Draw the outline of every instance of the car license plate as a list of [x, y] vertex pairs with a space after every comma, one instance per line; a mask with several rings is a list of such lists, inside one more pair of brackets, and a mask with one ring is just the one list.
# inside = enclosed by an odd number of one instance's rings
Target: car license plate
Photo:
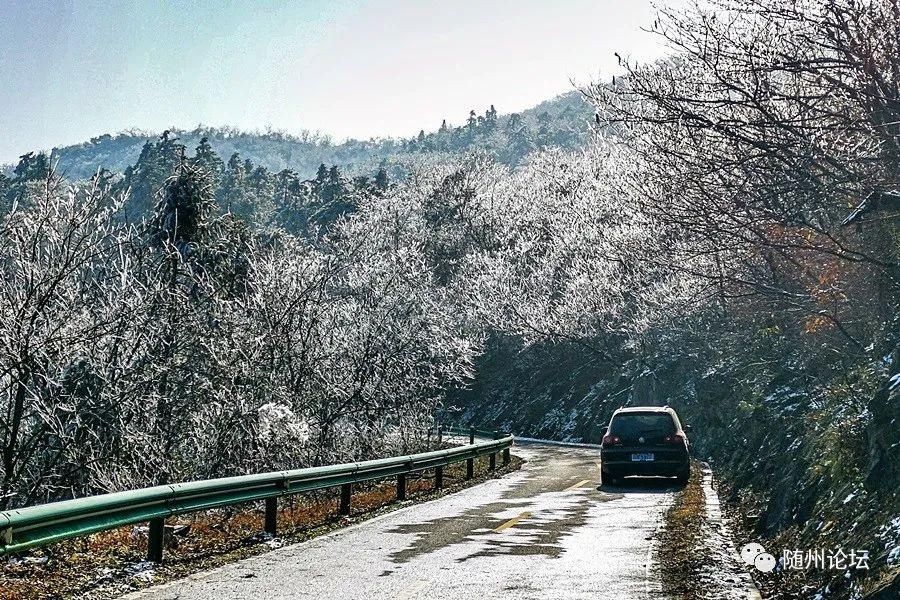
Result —
[[637, 453], [631, 455], [631, 462], [651, 462], [655, 460], [655, 457], [653, 453]]

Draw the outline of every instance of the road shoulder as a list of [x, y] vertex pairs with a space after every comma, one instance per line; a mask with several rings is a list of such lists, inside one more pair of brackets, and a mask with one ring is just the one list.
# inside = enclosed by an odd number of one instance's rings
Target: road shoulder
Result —
[[738, 556], [725, 518], [719, 508], [719, 499], [712, 485], [712, 472], [705, 466], [695, 462], [692, 467], [689, 483], [677, 493], [673, 504], [666, 514], [655, 549], [655, 563], [660, 572], [661, 588], [659, 592], [664, 597], [679, 600], [758, 600], [760, 595], [744, 565]]

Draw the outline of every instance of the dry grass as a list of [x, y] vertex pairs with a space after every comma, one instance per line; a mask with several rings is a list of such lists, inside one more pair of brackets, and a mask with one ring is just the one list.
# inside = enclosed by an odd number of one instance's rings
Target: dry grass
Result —
[[676, 495], [676, 499], [666, 515], [666, 527], [661, 531], [657, 552], [657, 559], [662, 572], [663, 591], [666, 597], [684, 600], [695, 600], [703, 597], [700, 581], [700, 574], [708, 559], [701, 551], [702, 528], [705, 511], [705, 499], [702, 487], [700, 470], [693, 464], [690, 479], [686, 487]]

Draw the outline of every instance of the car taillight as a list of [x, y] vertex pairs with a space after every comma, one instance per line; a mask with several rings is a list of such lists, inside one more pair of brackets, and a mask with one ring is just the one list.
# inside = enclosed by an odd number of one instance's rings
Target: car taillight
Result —
[[663, 440], [667, 443], [673, 444], [680, 445], [684, 443], [684, 437], [680, 434], [673, 434], [675, 435], [666, 436]]
[[603, 437], [602, 442], [602, 446], [609, 446], [621, 444], [621, 440], [619, 436], [608, 434]]

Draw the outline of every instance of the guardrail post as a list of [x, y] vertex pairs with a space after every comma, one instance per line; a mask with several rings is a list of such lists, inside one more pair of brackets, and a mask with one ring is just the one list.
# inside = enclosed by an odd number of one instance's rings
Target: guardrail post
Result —
[[341, 486], [341, 494], [340, 499], [339, 514], [345, 516], [350, 515], [351, 509], [352, 488], [352, 484], [348, 483]]
[[434, 489], [442, 489], [443, 485], [443, 466], [437, 466], [435, 469], [435, 474]]
[[265, 503], [265, 523], [264, 528], [265, 532], [273, 536], [277, 535], [277, 519], [278, 501], [277, 497], [272, 497], [270, 498], [266, 498]]
[[438, 424], [437, 429], [437, 444], [439, 448], [442, 442], [443, 426]]
[[148, 534], [148, 547], [147, 560], [150, 562], [161, 563], [163, 559], [163, 554], [165, 527], [165, 518], [156, 518], [149, 521]]
[[470, 428], [469, 443], [474, 445], [475, 441], [475, 436], [476, 430], [474, 426], [471, 426]]
[[474, 458], [469, 458], [466, 462], [466, 479], [469, 480], [474, 477]]
[[496, 452], [489, 454], [489, 469], [492, 471], [496, 469], [496, 462], [497, 454]]
[[407, 498], [407, 478], [406, 474], [400, 474], [397, 478], [397, 501], [405, 501]]
[[510, 452], [509, 448], [503, 450], [503, 464], [507, 466], [510, 462]]

